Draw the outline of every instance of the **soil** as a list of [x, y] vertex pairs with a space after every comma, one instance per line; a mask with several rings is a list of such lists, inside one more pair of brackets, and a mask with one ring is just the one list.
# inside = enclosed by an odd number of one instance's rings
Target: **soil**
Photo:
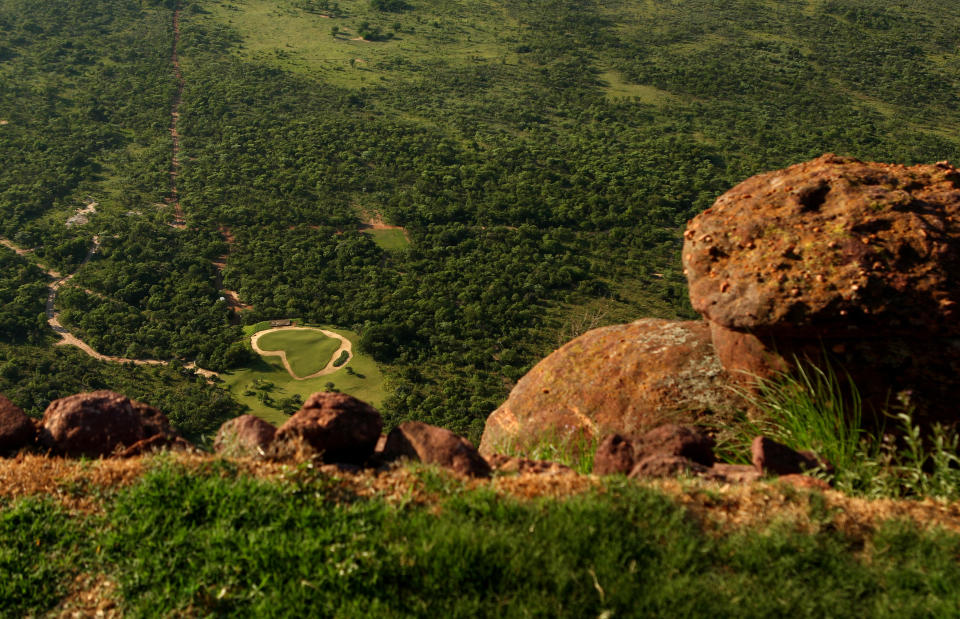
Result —
[[[255, 333], [251, 338], [251, 345], [254, 351], [263, 356], [279, 356], [285, 368], [294, 380], [306, 380], [330, 374], [339, 370], [352, 358], [352, 344], [349, 339], [331, 331], [310, 327], [299, 327], [293, 326], [272, 328]], [[318, 331], [326, 336], [340, 341], [341, 345], [333, 354], [327, 365], [321, 370], [305, 377], [300, 377], [295, 374], [286, 357], [285, 351], [265, 351], [259, 347], [258, 342], [263, 335], [281, 330], [309, 330]], [[333, 365], [345, 350], [349, 356], [346, 361], [337, 366]]]

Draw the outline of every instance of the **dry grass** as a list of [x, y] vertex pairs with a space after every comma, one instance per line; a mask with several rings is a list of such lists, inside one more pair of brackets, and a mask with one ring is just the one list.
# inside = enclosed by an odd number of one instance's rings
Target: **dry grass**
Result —
[[[690, 479], [673, 479], [636, 482], [666, 494], [688, 509], [708, 530], [720, 533], [747, 528], [764, 528], [775, 523], [813, 533], [826, 527], [854, 536], [865, 536], [885, 521], [900, 519], [911, 521], [923, 528], [942, 527], [960, 534], [960, 502], [952, 502], [854, 498], [835, 491], [817, 493], [774, 482], [734, 485]], [[489, 481], [459, 477], [444, 471], [436, 472], [447, 485], [426, 484], [423, 468], [402, 465], [380, 470], [344, 470], [334, 465], [282, 463], [245, 458], [227, 459], [201, 454], [169, 454], [178, 465], [202, 475], [218, 470], [222, 475], [236, 474], [288, 484], [320, 476], [329, 481], [328, 496], [336, 501], [376, 497], [395, 504], [427, 505], [441, 500], [448, 488], [465, 491], [489, 488], [501, 496], [525, 500], [544, 498], [559, 499], [592, 491], [601, 492], [616, 491], [617, 485], [598, 477], [578, 474], [498, 476]], [[0, 498], [10, 500], [33, 495], [52, 495], [70, 510], [88, 512], [99, 509], [101, 496], [133, 483], [159, 462], [156, 456], [86, 461], [22, 454], [15, 458], [0, 461]], [[217, 467], [225, 461], [230, 467]]]

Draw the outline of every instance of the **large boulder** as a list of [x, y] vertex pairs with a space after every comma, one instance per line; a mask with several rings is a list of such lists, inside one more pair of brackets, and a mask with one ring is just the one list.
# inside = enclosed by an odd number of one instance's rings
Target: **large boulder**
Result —
[[266, 454], [268, 448], [274, 439], [277, 429], [273, 425], [254, 415], [246, 414], [229, 420], [222, 424], [213, 442], [214, 452], [228, 456], [241, 456], [254, 457]]
[[448, 430], [419, 422], [404, 422], [392, 430], [388, 435], [383, 450], [383, 458], [387, 461], [406, 458], [444, 467], [463, 475], [474, 477], [490, 477], [491, 467], [470, 442]]
[[727, 192], [688, 224], [682, 256], [693, 307], [708, 319], [727, 328], [761, 334], [828, 337], [873, 336], [913, 335], [960, 336], [960, 278], [955, 277], [960, 268], [960, 171], [948, 164], [905, 166], [862, 162], [829, 154], [812, 161], [752, 177]]
[[76, 457], [87, 457], [94, 458], [112, 455], [119, 450], [156, 435], [172, 435], [168, 420], [164, 414], [150, 406], [114, 392], [104, 390], [94, 392], [77, 394], [53, 401], [46, 409], [40, 426], [40, 443], [55, 453]]
[[0, 454], [13, 453], [34, 443], [36, 433], [36, 428], [33, 422], [23, 411], [4, 396], [0, 394]]
[[769, 377], [793, 368], [798, 359], [852, 375], [868, 412], [879, 413], [900, 396], [914, 408], [919, 420], [954, 421], [953, 406], [960, 394], [960, 322], [957, 314], [960, 297], [960, 199], [960, 171], [946, 163], [910, 167], [873, 163], [827, 155], [818, 159], [748, 179], [719, 198], [713, 207], [691, 220], [685, 233], [683, 260], [694, 308], [710, 321], [713, 343], [725, 370], [750, 382], [753, 376]]
[[301, 444], [319, 453], [323, 462], [361, 464], [367, 460], [373, 452], [382, 429], [381, 415], [371, 406], [347, 394], [320, 392], [310, 396], [300, 409], [278, 429], [273, 442], [278, 446], [296, 446]]
[[611, 433], [635, 435], [668, 421], [695, 423], [707, 417], [719, 423], [744, 404], [729, 387], [731, 381], [714, 352], [708, 325], [703, 322], [681, 322], [657, 319], [644, 319], [632, 323], [595, 329], [571, 341], [544, 359], [517, 383], [509, 397], [487, 420], [480, 446], [481, 453], [526, 451], [545, 441], [575, 448]]

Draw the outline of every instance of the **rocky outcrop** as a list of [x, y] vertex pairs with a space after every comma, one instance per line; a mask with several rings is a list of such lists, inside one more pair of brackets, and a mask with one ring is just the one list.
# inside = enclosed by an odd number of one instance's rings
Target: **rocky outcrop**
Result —
[[448, 430], [419, 422], [404, 422], [392, 430], [387, 437], [382, 454], [383, 460], [390, 461], [405, 458], [441, 466], [460, 474], [472, 477], [490, 477], [491, 467], [470, 442]]
[[601, 437], [612, 432], [634, 435], [673, 419], [687, 423], [706, 417], [721, 419], [743, 404], [729, 388], [730, 379], [713, 350], [708, 324], [699, 322], [680, 322], [656, 319], [643, 319], [633, 323], [595, 329], [571, 341], [544, 359], [517, 383], [506, 402], [488, 417], [480, 445], [481, 452], [487, 454], [506, 449], [523, 452], [543, 442], [572, 445]]
[[36, 436], [36, 428], [33, 422], [23, 411], [4, 396], [0, 394], [0, 455], [13, 453], [23, 448], [33, 444]]
[[371, 406], [347, 394], [322, 392], [312, 394], [299, 410], [278, 429], [273, 444], [280, 451], [306, 447], [318, 453], [324, 462], [363, 464], [373, 452], [382, 429], [381, 415]]
[[607, 436], [600, 442], [594, 457], [593, 472], [600, 475], [621, 474], [629, 474], [640, 461], [655, 456], [682, 458], [707, 468], [714, 464], [714, 440], [699, 428], [674, 424], [665, 424], [647, 432], [640, 436], [631, 438], [617, 434]]
[[942, 420], [960, 394], [960, 323], [957, 319], [960, 299], [960, 192], [960, 171], [946, 163], [910, 167], [873, 163], [827, 155], [818, 159], [748, 179], [719, 198], [714, 206], [692, 220], [686, 229], [683, 260], [693, 306], [711, 322], [712, 341], [726, 370], [764, 376], [791, 369], [797, 358], [822, 366], [827, 363], [850, 373], [870, 410], [881, 411], [898, 392], [909, 393], [919, 417]]
[[150, 406], [110, 391], [97, 391], [73, 395], [53, 401], [46, 409], [40, 426], [40, 443], [55, 453], [71, 456], [97, 458], [111, 455], [144, 439], [159, 435], [172, 435], [167, 417], [159, 411]]
[[253, 415], [245, 414], [230, 420], [222, 424], [213, 442], [214, 452], [227, 456], [236, 457], [255, 457], [265, 455], [276, 434], [277, 429], [271, 424]]

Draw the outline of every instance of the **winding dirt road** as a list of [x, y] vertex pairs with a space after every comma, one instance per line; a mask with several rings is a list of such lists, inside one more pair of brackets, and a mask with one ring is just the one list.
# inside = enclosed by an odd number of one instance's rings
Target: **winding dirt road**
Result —
[[[306, 380], [327, 375], [342, 369], [352, 358], [352, 344], [349, 339], [332, 331], [311, 327], [277, 327], [257, 332], [251, 338], [251, 345], [254, 351], [263, 356], [279, 356], [285, 368], [294, 380]], [[267, 334], [285, 330], [304, 330], [317, 331], [326, 336], [340, 341], [340, 346], [333, 354], [327, 365], [321, 370], [305, 377], [299, 377], [293, 371], [284, 351], [265, 351], [259, 347], [258, 342], [261, 337]], [[345, 350], [348, 354], [347, 359], [337, 367], [333, 365]]]
[[[56, 293], [74, 277], [81, 267], [87, 264], [99, 248], [99, 238], [95, 236], [93, 242], [84, 259], [74, 272], [66, 276], [54, 271], [39, 263], [34, 263], [40, 268], [53, 280], [50, 284], [45, 309], [48, 324], [62, 339], [55, 345], [62, 346], [75, 346], [91, 357], [101, 361], [119, 363], [131, 363], [135, 365], [168, 365], [170, 361], [153, 359], [135, 359], [104, 355], [67, 330], [59, 320], [59, 313], [55, 308]], [[12, 250], [20, 256], [31, 254], [32, 250], [21, 248], [7, 239], [0, 238], [0, 244]], [[208, 379], [220, 375], [216, 372], [197, 367], [194, 362], [189, 362], [185, 367]], [[97, 293], [92, 293], [102, 298], [104, 296]]]

